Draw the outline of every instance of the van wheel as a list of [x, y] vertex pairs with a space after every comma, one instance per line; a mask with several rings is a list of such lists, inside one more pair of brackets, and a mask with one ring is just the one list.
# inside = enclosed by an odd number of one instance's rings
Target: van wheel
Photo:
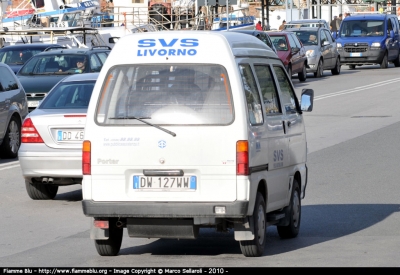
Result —
[[120, 228], [116, 226], [117, 219], [110, 219], [109, 222], [109, 238], [106, 240], [95, 240], [95, 246], [97, 251], [100, 256], [115, 256], [119, 253], [123, 237], [123, 229], [122, 227]]
[[296, 179], [294, 179], [292, 193], [290, 203], [289, 220], [289, 224], [286, 226], [277, 226], [278, 233], [280, 237], [285, 239], [292, 238], [296, 237], [298, 235], [300, 227], [301, 215], [301, 207], [300, 192], [300, 188], [298, 183]]
[[349, 65], [349, 69], [355, 69], [356, 66], [354, 65]]
[[341, 70], [341, 66], [339, 58], [339, 56], [336, 61], [336, 65], [335, 66], [331, 71], [332, 75], [339, 75]]
[[43, 183], [33, 181], [33, 179], [31, 183], [29, 180], [25, 180], [25, 184], [27, 192], [30, 198], [34, 200], [49, 200], [53, 199], [56, 195], [58, 190], [58, 186], [54, 185], [46, 184], [41, 184]]
[[380, 67], [381, 69], [385, 69], [388, 68], [388, 60], [387, 53], [386, 53], [383, 58], [382, 63], [381, 61]]
[[395, 66], [396, 67], [400, 67], [400, 53], [395, 60], [393, 62]]
[[301, 72], [298, 73], [298, 79], [302, 82], [306, 81], [307, 75], [306, 66], [304, 62], [304, 64]]
[[318, 71], [314, 72], [314, 77], [318, 78], [323, 76], [323, 64], [322, 60], [319, 60], [318, 67], [317, 66], [317, 70]]
[[6, 134], [5, 135], [2, 143], [0, 147], [0, 157], [3, 158], [15, 158], [18, 156], [18, 152], [21, 142], [21, 127], [20, 123], [15, 117], [11, 117], [10, 121], [6, 130]]
[[250, 225], [254, 232], [254, 240], [240, 241], [240, 247], [243, 255], [247, 257], [258, 257], [262, 255], [264, 251], [266, 238], [266, 214], [265, 210], [266, 208], [264, 199], [260, 192], [257, 192], [256, 201], [252, 217], [249, 219]]

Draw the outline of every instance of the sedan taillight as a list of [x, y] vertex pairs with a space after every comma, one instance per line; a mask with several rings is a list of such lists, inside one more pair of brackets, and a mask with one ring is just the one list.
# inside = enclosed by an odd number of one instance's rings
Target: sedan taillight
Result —
[[27, 118], [23, 123], [21, 131], [21, 143], [44, 143], [44, 142], [40, 135], [33, 124], [32, 120], [29, 118]]

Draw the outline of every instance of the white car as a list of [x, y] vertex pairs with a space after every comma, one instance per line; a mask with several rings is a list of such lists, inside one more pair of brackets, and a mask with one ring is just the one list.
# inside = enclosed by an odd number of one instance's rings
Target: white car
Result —
[[56, 195], [60, 185], [81, 184], [82, 178], [81, 160], [82, 143], [84, 136], [84, 128], [87, 109], [96, 80], [99, 73], [75, 74], [65, 78], [55, 85], [49, 93], [36, 109], [30, 113], [23, 122], [21, 136], [21, 145], [18, 155], [28, 195], [35, 200], [53, 199]]

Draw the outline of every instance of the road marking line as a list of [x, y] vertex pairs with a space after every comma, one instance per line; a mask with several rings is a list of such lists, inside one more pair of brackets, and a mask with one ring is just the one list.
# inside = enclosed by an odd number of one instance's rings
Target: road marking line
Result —
[[0, 168], [0, 170], [5, 170], [13, 168], [20, 167], [20, 165], [16, 165], [12, 166]]
[[0, 167], [5, 166], [12, 165], [13, 164], [17, 164], [18, 163], [19, 165], [19, 161], [11, 161], [13, 162], [9, 162], [1, 164], [0, 163]]
[[368, 89], [379, 87], [385, 85], [392, 84], [400, 81], [400, 78], [396, 78], [398, 79], [388, 80], [376, 83], [363, 86], [350, 89], [332, 93], [324, 95], [316, 96], [315, 95], [314, 100], [317, 100], [324, 99], [336, 96], [348, 94], [357, 92], [362, 91]]

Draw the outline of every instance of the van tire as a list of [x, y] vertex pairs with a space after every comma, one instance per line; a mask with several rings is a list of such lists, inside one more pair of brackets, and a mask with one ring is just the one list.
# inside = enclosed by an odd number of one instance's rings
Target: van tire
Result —
[[331, 71], [332, 75], [339, 75], [341, 70], [341, 66], [339, 58], [339, 56], [336, 61], [336, 65], [335, 66]]
[[47, 184], [43, 184], [39, 182], [35, 182], [33, 179], [31, 183], [29, 180], [25, 180], [25, 184], [27, 192], [30, 198], [34, 200], [52, 200], [57, 195], [58, 187], [59, 186]]
[[11, 117], [10, 121], [7, 127], [5, 135], [2, 143], [0, 147], [0, 157], [3, 158], [15, 158], [18, 156], [18, 152], [21, 142], [21, 124], [15, 117]]
[[247, 257], [258, 257], [262, 255], [264, 251], [265, 247], [266, 235], [266, 213], [265, 211], [266, 207], [264, 199], [261, 193], [257, 192], [255, 205], [252, 217], [249, 220], [250, 225], [254, 232], [254, 240], [240, 241], [240, 247], [243, 255]]
[[290, 215], [289, 220], [289, 224], [285, 226], [277, 226], [278, 233], [281, 238], [286, 239], [293, 238], [297, 236], [299, 232], [300, 227], [301, 215], [301, 208], [300, 189], [299, 185], [296, 179], [294, 179], [291, 197], [289, 214]]
[[400, 67], [400, 52], [399, 54], [395, 60], [393, 62], [395, 66], [396, 67]]
[[388, 68], [388, 57], [386, 52], [385, 54], [380, 65], [381, 70], [382, 69], [384, 69]]
[[123, 237], [123, 229], [122, 227], [120, 228], [116, 226], [116, 219], [110, 219], [109, 222], [109, 238], [106, 240], [95, 240], [95, 246], [97, 251], [100, 256], [116, 256], [119, 252], [120, 250]]
[[314, 77], [318, 78], [323, 76], [323, 63], [321, 59], [320, 59], [318, 63], [318, 66], [316, 72], [314, 72]]
[[305, 62], [304, 64], [301, 72], [298, 73], [298, 79], [302, 82], [306, 81], [307, 75], [306, 66]]

